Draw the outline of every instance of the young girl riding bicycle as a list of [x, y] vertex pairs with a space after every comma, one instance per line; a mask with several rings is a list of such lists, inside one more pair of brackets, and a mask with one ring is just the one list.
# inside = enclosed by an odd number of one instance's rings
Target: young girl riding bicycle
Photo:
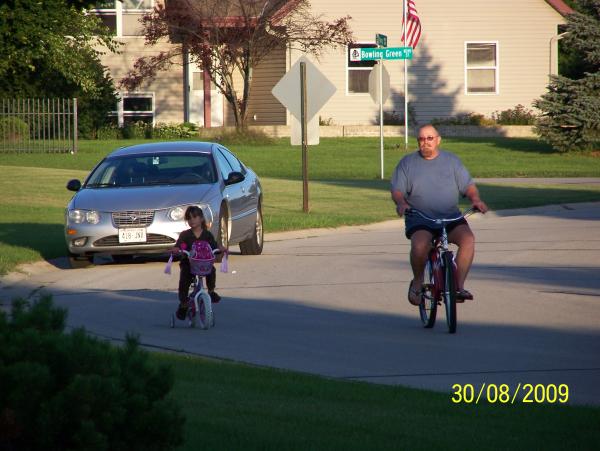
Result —
[[[175, 245], [171, 250], [172, 254], [177, 254], [184, 250], [191, 251], [195, 241], [207, 241], [212, 249], [219, 249], [222, 253], [227, 250], [223, 247], [218, 245], [212, 233], [209, 231], [201, 208], [197, 206], [191, 206], [187, 208], [184, 216], [190, 228], [181, 233]], [[189, 289], [194, 277], [191, 271], [189, 259], [184, 255], [180, 262], [180, 275], [178, 291], [179, 307], [176, 314], [177, 318], [181, 320], [185, 318], [188, 307], [188, 297]], [[213, 303], [219, 302], [221, 298], [215, 291], [216, 281], [216, 271], [213, 265], [211, 273], [206, 276], [206, 285]]]

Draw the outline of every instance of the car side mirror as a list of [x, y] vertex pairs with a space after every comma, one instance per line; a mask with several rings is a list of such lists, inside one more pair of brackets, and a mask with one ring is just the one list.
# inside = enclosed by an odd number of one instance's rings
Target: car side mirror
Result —
[[76, 192], [80, 190], [81, 188], [81, 184], [80, 180], [76, 179], [73, 179], [68, 182], [66, 187], [68, 190]]
[[240, 172], [234, 171], [229, 174], [227, 179], [225, 181], [225, 185], [230, 185], [238, 183], [244, 180], [245, 176]]

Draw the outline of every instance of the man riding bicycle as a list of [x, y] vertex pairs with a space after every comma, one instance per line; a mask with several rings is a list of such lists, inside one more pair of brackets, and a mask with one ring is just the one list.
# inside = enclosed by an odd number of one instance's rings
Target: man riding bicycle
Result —
[[[392, 176], [391, 187], [391, 195], [396, 205], [396, 210], [399, 216], [403, 216], [408, 208], [416, 208], [432, 218], [454, 218], [460, 216], [458, 205], [459, 194], [468, 198], [474, 208], [484, 213], [488, 210], [487, 205], [480, 199], [478, 190], [471, 176], [458, 157], [439, 148], [441, 137], [434, 127], [429, 124], [418, 128], [418, 138], [419, 150], [402, 158], [398, 164]], [[405, 216], [405, 234], [411, 241], [410, 261], [414, 277], [409, 286], [408, 299], [411, 304], [420, 305], [425, 266], [434, 234], [439, 233], [439, 227], [417, 215]], [[473, 299], [473, 295], [463, 287], [474, 257], [474, 236], [465, 218], [447, 224], [448, 240], [459, 247], [456, 258], [457, 272], [457, 300]]]

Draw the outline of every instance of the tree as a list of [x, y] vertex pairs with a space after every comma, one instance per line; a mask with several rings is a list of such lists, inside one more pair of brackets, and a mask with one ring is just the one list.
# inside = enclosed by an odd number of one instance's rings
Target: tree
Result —
[[96, 84], [96, 67], [89, 62], [96, 61], [101, 53], [100, 47], [115, 52], [117, 45], [109, 31], [95, 15], [86, 15], [83, 8], [92, 4], [94, 0], [3, 0], [0, 9], [0, 78], [15, 79], [29, 75], [39, 75], [40, 67], [57, 72], [86, 92], [94, 93], [98, 88]]
[[[349, 15], [329, 22], [311, 13], [308, 0], [219, 0], [211, 1], [169, 0], [165, 5], [159, 4], [142, 19], [146, 44], [153, 46], [166, 39], [174, 44], [170, 49], [153, 56], [139, 58], [119, 84], [129, 90], [136, 90], [142, 83], [152, 81], [159, 71], [167, 70], [174, 64], [181, 63], [184, 54], [188, 52], [190, 62], [195, 63], [210, 75], [217, 88], [224, 96], [232, 108], [237, 128], [245, 128], [252, 81], [252, 70], [273, 50], [287, 45], [318, 57], [327, 48], [347, 45], [353, 39], [348, 23]], [[242, 82], [241, 92], [235, 87], [234, 78], [236, 74], [240, 74]]]
[[600, 0], [578, 0], [578, 11], [568, 16], [565, 31], [564, 45], [574, 53], [584, 54], [584, 61], [589, 71], [584, 73], [581, 78], [573, 79], [562, 76], [552, 77], [547, 93], [533, 103], [542, 113], [542, 117], [538, 123], [537, 130], [541, 137], [547, 141], [556, 149], [561, 151], [576, 150], [590, 150], [600, 142], [600, 66]]

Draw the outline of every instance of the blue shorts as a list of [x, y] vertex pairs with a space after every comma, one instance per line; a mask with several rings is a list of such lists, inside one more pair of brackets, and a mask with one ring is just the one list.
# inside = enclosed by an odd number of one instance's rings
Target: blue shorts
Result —
[[[423, 219], [421, 220], [411, 221], [410, 227], [405, 221], [406, 226], [405, 230], [405, 234], [408, 239], [418, 230], [426, 230], [430, 232], [434, 236], [441, 234], [442, 227], [435, 224], [429, 221]], [[448, 234], [455, 228], [460, 225], [464, 224], [468, 224], [466, 219], [462, 218], [455, 221], [446, 224], [446, 229]]]

